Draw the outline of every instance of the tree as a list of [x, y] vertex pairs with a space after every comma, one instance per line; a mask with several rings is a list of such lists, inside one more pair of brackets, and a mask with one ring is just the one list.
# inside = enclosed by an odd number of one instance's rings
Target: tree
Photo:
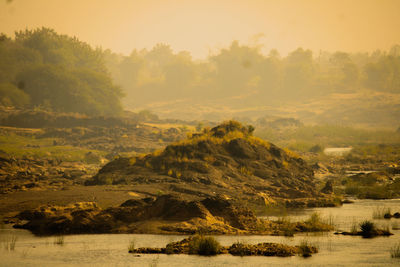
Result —
[[377, 91], [381, 91], [395, 93], [400, 93], [400, 56], [395, 57], [390, 55], [386, 55], [381, 57], [378, 62], [374, 63], [370, 63], [365, 66], [364, 70], [366, 74], [366, 78], [365, 83], [366, 87]]
[[24, 106], [29, 105], [46, 107], [56, 111], [69, 112], [77, 112], [95, 115], [116, 115], [122, 112], [120, 100], [123, 95], [121, 89], [114, 85], [110, 75], [105, 65], [104, 54], [100, 49], [95, 49], [74, 37], [57, 34], [54, 30], [46, 28], [16, 32], [15, 41], [4, 35], [0, 35], [0, 84], [2, 84], [0, 95], [2, 105]]
[[28, 105], [30, 101], [29, 95], [24, 92], [16, 87], [12, 84], [8, 83], [0, 83], [0, 104], [4, 106], [8, 106], [23, 107]]
[[301, 47], [296, 50], [291, 52], [285, 60], [285, 65], [283, 83], [283, 89], [287, 94], [288, 98], [297, 98], [307, 96], [314, 80], [314, 66], [312, 56], [312, 52], [309, 50], [303, 50]]

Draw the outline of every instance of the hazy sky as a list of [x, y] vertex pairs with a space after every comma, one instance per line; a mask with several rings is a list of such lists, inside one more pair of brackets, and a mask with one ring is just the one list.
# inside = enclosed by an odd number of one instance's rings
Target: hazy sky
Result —
[[376, 49], [388, 49], [394, 44], [400, 44], [400, 0], [236, 0], [26, 0], [0, 0], [0, 32], [13, 36], [13, 31], [44, 26], [54, 28], [57, 32], [76, 36], [80, 39], [96, 46], [101, 46], [127, 55], [134, 49], [151, 48], [157, 43], [167, 43], [176, 51], [187, 50], [196, 58], [204, 58], [212, 51], [228, 46], [232, 40], [238, 40], [244, 44], [264, 44], [264, 52], [274, 47], [284, 54], [298, 47], [309, 48], [315, 51], [323, 50], [332, 51], [372, 51]]

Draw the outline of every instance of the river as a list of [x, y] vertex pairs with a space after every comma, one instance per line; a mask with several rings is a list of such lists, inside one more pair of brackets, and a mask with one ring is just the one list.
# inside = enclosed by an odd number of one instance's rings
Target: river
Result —
[[[299, 256], [285, 257], [270, 257], [254, 256], [242, 257], [227, 255], [221, 255], [209, 257], [190, 255], [144, 255], [136, 256], [128, 253], [128, 245], [133, 239], [136, 247], [148, 246], [153, 247], [161, 247], [172, 241], [177, 241], [185, 236], [173, 235], [106, 234], [94, 235], [75, 235], [65, 236], [63, 245], [55, 244], [56, 237], [36, 237], [26, 230], [13, 229], [4, 225], [0, 230], [0, 266], [142, 266], [248, 266], [400, 266], [400, 259], [394, 259], [390, 257], [390, 249], [400, 242], [400, 230], [391, 230], [395, 235], [388, 237], [378, 237], [371, 239], [366, 239], [356, 236], [347, 236], [335, 235], [331, 232], [322, 234], [299, 234], [294, 237], [262, 236], [216, 236], [222, 245], [230, 245], [235, 242], [240, 241], [254, 244], [261, 242], [277, 242], [292, 245], [296, 245], [305, 240], [319, 247], [319, 252], [308, 259]], [[352, 204], [345, 204], [341, 207], [331, 208], [317, 208], [293, 211], [287, 211], [292, 220], [302, 220], [314, 212], [319, 212], [322, 217], [333, 219], [337, 228], [341, 230], [349, 230], [355, 222], [360, 222], [367, 219], [372, 220], [378, 225], [384, 227], [400, 226], [400, 219], [373, 219], [373, 213], [378, 208], [390, 208], [393, 213], [400, 210], [400, 200], [357, 200]], [[5, 249], [11, 237], [17, 237], [14, 250]], [[271, 216], [268, 218], [275, 219], [276, 217]]]

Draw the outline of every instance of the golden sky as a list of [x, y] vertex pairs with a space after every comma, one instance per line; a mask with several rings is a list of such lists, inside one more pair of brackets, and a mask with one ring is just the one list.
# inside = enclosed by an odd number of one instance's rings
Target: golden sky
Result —
[[299, 47], [307, 48], [317, 51], [321, 50], [332, 51], [372, 51], [378, 49], [387, 49], [396, 44], [400, 44], [400, 0], [14, 0], [10, 2], [6, 0], [0, 0], [0, 32], [13, 36], [13, 31], [44, 26], [54, 28], [57, 32], [75, 36], [95, 46], [100, 46], [121, 53], [128, 54], [134, 49], [151, 48], [157, 43], [167, 43], [176, 51], [187, 50], [196, 58], [204, 58], [210, 53], [230, 44], [232, 40], [238, 40], [243, 44], [263, 44], [263, 52], [276, 47], [283, 55]]

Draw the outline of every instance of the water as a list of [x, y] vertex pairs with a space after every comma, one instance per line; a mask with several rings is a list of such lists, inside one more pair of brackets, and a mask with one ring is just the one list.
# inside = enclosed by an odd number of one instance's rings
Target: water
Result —
[[[400, 259], [391, 259], [390, 254], [390, 249], [400, 242], [400, 230], [391, 230], [395, 235], [388, 237], [379, 237], [371, 239], [364, 239], [360, 237], [334, 235], [333, 232], [322, 234], [303, 234], [292, 237], [262, 236], [216, 236], [222, 245], [230, 245], [235, 242], [240, 241], [255, 244], [261, 242], [277, 242], [292, 245], [298, 245], [304, 239], [319, 247], [319, 252], [310, 258], [304, 258], [297, 256], [283, 258], [279, 257], [242, 257], [227, 255], [208, 257], [189, 255], [141, 255], [137, 257], [128, 253], [128, 246], [131, 240], [135, 240], [135, 246], [161, 247], [172, 241], [181, 240], [185, 236], [173, 235], [135, 235], [131, 234], [85, 235], [73, 235], [64, 237], [64, 245], [54, 244], [56, 237], [36, 237], [27, 231], [7, 227], [0, 230], [0, 262], [0, 266], [157, 266], [295, 266], [400, 266]], [[290, 217], [294, 220], [300, 220], [306, 218], [313, 212], [317, 211], [324, 217], [331, 216], [340, 230], [349, 230], [355, 221], [360, 222], [366, 219], [372, 220], [372, 213], [378, 206], [391, 208], [391, 212], [400, 211], [400, 200], [358, 200], [353, 204], [349, 204], [336, 208], [316, 208], [289, 212]], [[15, 251], [9, 251], [4, 248], [4, 240], [13, 235], [17, 236]], [[382, 226], [388, 226], [397, 221], [400, 226], [400, 219], [385, 220], [381, 219], [373, 221]]]
[[327, 155], [340, 156], [344, 155], [352, 150], [352, 147], [334, 147], [330, 148], [325, 148], [323, 152]]

